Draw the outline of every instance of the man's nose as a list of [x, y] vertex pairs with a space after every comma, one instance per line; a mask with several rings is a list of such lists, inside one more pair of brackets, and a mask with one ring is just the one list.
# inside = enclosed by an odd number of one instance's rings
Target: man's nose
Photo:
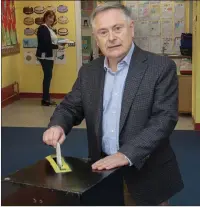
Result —
[[115, 34], [114, 36], [113, 31], [110, 31], [108, 37], [109, 41], [112, 41], [116, 39]]

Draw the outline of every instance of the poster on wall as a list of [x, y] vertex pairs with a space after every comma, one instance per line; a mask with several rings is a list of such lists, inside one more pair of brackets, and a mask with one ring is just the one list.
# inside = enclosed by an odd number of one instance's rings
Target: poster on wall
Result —
[[138, 3], [133, 1], [127, 1], [126, 4], [126, 6], [130, 8], [131, 12], [131, 16], [133, 20], [137, 20], [138, 18]]
[[36, 63], [36, 59], [35, 52], [36, 54], [36, 49], [28, 49], [28, 50], [24, 52], [24, 63], [27, 64], [35, 64]]
[[24, 38], [23, 41], [23, 48], [37, 48], [37, 38]]
[[57, 56], [56, 54], [55, 64], [66, 64], [66, 59], [65, 50], [57, 50]]
[[171, 2], [167, 2], [167, 0], [165, 4], [164, 2], [162, 5], [161, 15], [162, 13], [162, 18], [172, 18], [173, 14], [173, 4]]
[[139, 19], [143, 20], [147, 20], [149, 17], [149, 2], [144, 2], [146, 1], [139, 3], [138, 10], [138, 15]]
[[2, 26], [1, 30], [2, 40], [2, 46], [1, 51], [2, 49], [2, 55], [7, 55], [15, 53], [17, 53], [21, 50], [20, 49], [17, 38], [16, 25], [16, 20], [15, 11], [14, 0], [2, 0], [1, 3], [1, 11], [2, 9], [1, 18]]
[[175, 3], [175, 19], [183, 19], [184, 17], [185, 12], [184, 7], [184, 3]]
[[[40, 63], [37, 59], [35, 55], [36, 53], [36, 48], [26, 48], [24, 51], [24, 63], [27, 64], [31, 64], [35, 65], [36, 64], [40, 64]], [[56, 64], [66, 64], [66, 57], [65, 52], [67, 51], [63, 50], [57, 50], [56, 54], [55, 63]]]
[[90, 61], [90, 57], [92, 50], [91, 40], [91, 36], [82, 36], [82, 60], [83, 64], [85, 64], [89, 62]]
[[160, 18], [160, 2], [150, 2], [150, 18], [153, 20], [159, 20]]
[[[110, 2], [109, 0], [105, 1], [97, 1], [97, 6], [102, 5], [102, 4]], [[119, 0], [117, 1], [112, 1], [112, 3], [120, 3], [122, 1]]]
[[82, 53], [89, 53], [90, 54], [92, 49], [91, 44], [91, 36], [82, 36]]
[[[134, 20], [134, 38], [138, 45], [143, 48], [156, 53], [162, 53], [162, 52], [170, 54], [175, 54], [180, 55], [180, 39], [181, 35], [185, 30], [185, 21], [184, 23], [185, 7], [184, 0], [168, 1], [164, 1], [159, 0], [155, 1], [151, 0], [152, 1], [137, 1], [125, 1], [126, 6], [130, 8], [134, 12], [134, 16], [132, 13], [132, 17]], [[149, 42], [147, 43], [143, 42], [148, 36]]]

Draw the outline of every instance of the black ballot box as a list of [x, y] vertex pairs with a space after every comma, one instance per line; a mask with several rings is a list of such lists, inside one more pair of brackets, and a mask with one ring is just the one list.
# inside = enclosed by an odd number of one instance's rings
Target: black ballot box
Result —
[[29, 167], [20, 170], [3, 179], [1, 183], [1, 205], [6, 206], [17, 206], [50, 205], [58, 206], [59, 205], [77, 205], [110, 206], [115, 206], [124, 205], [123, 186], [123, 181], [120, 168], [107, 171], [93, 171], [91, 167], [91, 162], [86, 159], [82, 159], [70, 157], [65, 157], [65, 162], [71, 167], [71, 172], [61, 173], [56, 173], [50, 164], [48, 160], [44, 159]]

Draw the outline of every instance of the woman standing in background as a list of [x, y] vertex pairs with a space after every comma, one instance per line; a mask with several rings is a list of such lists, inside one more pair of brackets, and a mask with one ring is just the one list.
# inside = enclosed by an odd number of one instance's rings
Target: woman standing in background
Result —
[[47, 11], [44, 15], [43, 20], [44, 24], [40, 25], [37, 32], [38, 48], [37, 46], [36, 56], [40, 62], [43, 70], [44, 75], [43, 84], [43, 95], [41, 103], [41, 105], [46, 106], [56, 105], [56, 102], [52, 101], [50, 98], [50, 92], [49, 94], [50, 85], [52, 77], [52, 72], [54, 64], [54, 59], [55, 61], [57, 49], [64, 49], [64, 45], [58, 45], [57, 42], [57, 36], [55, 32], [54, 32], [52, 28], [56, 21], [56, 16], [54, 12], [52, 11]]

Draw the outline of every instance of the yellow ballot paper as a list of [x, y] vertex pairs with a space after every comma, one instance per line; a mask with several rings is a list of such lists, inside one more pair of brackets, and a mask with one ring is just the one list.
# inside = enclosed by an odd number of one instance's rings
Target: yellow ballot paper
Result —
[[56, 173], [63, 173], [70, 172], [72, 171], [68, 164], [66, 163], [63, 157], [61, 157], [61, 167], [57, 164], [56, 159], [56, 155], [50, 155], [45, 158], [49, 161], [49, 162], [52, 167]]

